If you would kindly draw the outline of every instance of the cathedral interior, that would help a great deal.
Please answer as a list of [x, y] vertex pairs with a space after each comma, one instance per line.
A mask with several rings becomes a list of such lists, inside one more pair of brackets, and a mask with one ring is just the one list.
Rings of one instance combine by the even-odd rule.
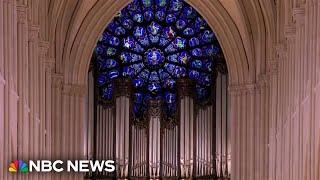
[[[170, 179], [247, 180], [320, 180], [320, 0], [0, 0], [0, 180], [68, 180], [91, 179]], [[41, 172], [11, 173], [7, 167], [15, 160], [115, 160], [115, 172]]]
[[231, 162], [230, 155], [230, 144], [227, 140], [227, 68], [221, 48], [215, 35], [209, 26], [197, 11], [184, 1], [178, 0], [161, 0], [157, 1], [143, 0], [134, 0], [119, 12], [107, 26], [98, 41], [92, 59], [89, 78], [89, 98], [93, 117], [87, 122], [91, 124], [89, 142], [90, 159], [116, 159], [116, 173], [97, 173], [90, 176], [100, 178], [107, 177], [147, 179], [173, 179], [186, 178], [227, 179], [230, 175]]

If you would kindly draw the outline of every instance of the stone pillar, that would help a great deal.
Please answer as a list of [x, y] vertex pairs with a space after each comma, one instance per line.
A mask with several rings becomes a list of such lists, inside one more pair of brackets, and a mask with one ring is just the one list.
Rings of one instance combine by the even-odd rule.
[[27, 6], [22, 4], [17, 6], [17, 17], [18, 22], [17, 27], [17, 32], [18, 36], [17, 39], [18, 43], [17, 50], [18, 54], [17, 55], [18, 61], [24, 63], [19, 63], [18, 72], [18, 93], [20, 97], [19, 99], [18, 106], [18, 143], [19, 145], [18, 150], [18, 154], [19, 158], [24, 159], [28, 157], [28, 130], [29, 130], [27, 125], [28, 123], [28, 117], [30, 110], [28, 106], [28, 100], [27, 102], [28, 92], [28, 68], [27, 64], [28, 48], [27, 44], [28, 42], [28, 33], [26, 33], [28, 27], [27, 20]]
[[248, 84], [236, 86], [229, 86], [229, 92], [230, 102], [229, 106], [230, 110], [231, 126], [231, 156], [232, 160], [231, 167], [231, 179], [245, 180], [267, 179], [268, 165], [267, 157], [268, 151], [268, 140], [267, 142], [268, 134], [268, 120], [265, 113], [269, 111], [266, 105], [269, 99], [265, 80], [255, 84]]
[[194, 82], [188, 79], [179, 79], [177, 82], [179, 101], [178, 100], [179, 122], [179, 145], [180, 173], [180, 177], [184, 179], [191, 179], [193, 176], [193, 171], [194, 149], [194, 124], [195, 120], [194, 111], [194, 98], [195, 86]]
[[160, 176], [160, 120], [163, 116], [162, 111], [162, 106], [163, 102], [160, 100], [150, 100], [149, 102], [148, 109], [147, 114], [148, 112], [149, 128], [149, 174], [150, 178], [153, 178], [158, 179]]
[[129, 141], [130, 137], [129, 133], [130, 107], [130, 97], [132, 89], [132, 85], [129, 79], [120, 78], [115, 80], [114, 84], [115, 90], [114, 89], [115, 95], [115, 119], [116, 141], [115, 139], [116, 145], [115, 150], [116, 170], [117, 178], [122, 179], [128, 179], [129, 163]]
[[[85, 106], [86, 90], [86, 86], [82, 85], [68, 84], [64, 84], [62, 88], [62, 114], [63, 114], [60, 128], [60, 132], [56, 130], [56, 133], [62, 134], [60, 141], [59, 148], [60, 146], [60, 158], [70, 160], [86, 159], [85, 154], [85, 150], [84, 145], [85, 139], [84, 135], [85, 129], [84, 125], [85, 123]], [[62, 177], [73, 179], [82, 179], [85, 174], [79, 173], [69, 173]]]

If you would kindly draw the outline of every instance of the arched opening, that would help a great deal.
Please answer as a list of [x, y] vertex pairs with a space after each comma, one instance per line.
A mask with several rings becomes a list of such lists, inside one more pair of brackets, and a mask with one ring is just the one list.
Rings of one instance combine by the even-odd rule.
[[227, 111], [228, 102], [227, 87], [228, 80], [227, 69], [223, 53], [217, 38], [210, 27], [197, 11], [188, 4], [180, 0], [146, 1], [135, 0], [121, 10], [107, 26], [96, 45], [88, 78], [89, 83], [89, 97], [88, 102], [90, 109], [87, 125], [88, 129], [88, 143], [87, 150], [89, 159], [116, 159], [116, 173], [88, 174], [93, 178], [177, 178], [226, 179], [230, 178], [231, 163], [230, 140], [230, 124]]

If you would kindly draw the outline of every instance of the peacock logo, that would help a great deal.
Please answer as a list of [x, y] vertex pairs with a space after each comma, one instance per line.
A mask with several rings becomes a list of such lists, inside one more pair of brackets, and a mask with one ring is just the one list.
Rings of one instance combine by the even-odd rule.
[[20, 160], [16, 160], [12, 161], [9, 165], [9, 172], [14, 173], [18, 172], [25, 173], [29, 172], [28, 166], [24, 161]]

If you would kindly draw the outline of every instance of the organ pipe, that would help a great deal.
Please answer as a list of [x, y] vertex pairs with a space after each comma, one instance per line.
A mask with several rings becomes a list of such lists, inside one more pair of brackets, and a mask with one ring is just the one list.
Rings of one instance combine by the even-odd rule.
[[[215, 95], [212, 103], [201, 106], [197, 105], [193, 98], [194, 81], [182, 79], [177, 82], [179, 87], [178, 94], [178, 121], [170, 124], [166, 121], [162, 111], [162, 104], [161, 100], [150, 101], [148, 108], [146, 121], [139, 123], [133, 121], [130, 117], [130, 86], [127, 80], [115, 81], [117, 94], [116, 92], [112, 105], [108, 106], [101, 104], [95, 104], [95, 108], [94, 126], [93, 130], [88, 129], [87, 152], [90, 160], [90, 142], [94, 141], [93, 155], [94, 159], [116, 159], [116, 173], [101, 173], [96, 175], [103, 177], [115, 177], [123, 179], [127, 179], [131, 177], [138, 178], [151, 178], [155, 179], [164, 178], [181, 178], [188, 179], [192, 178], [217, 179], [228, 179], [230, 176], [230, 168], [231, 164], [230, 155], [230, 123], [227, 114], [227, 76], [223, 74], [219, 73], [216, 80], [213, 94]], [[94, 131], [94, 136], [88, 135]]]
[[179, 97], [179, 104], [178, 106], [180, 114], [179, 115], [179, 130], [180, 128], [179, 136], [179, 142], [180, 150], [179, 148], [180, 162], [180, 174], [181, 178], [189, 178], [193, 177], [193, 170], [194, 142], [194, 126], [193, 128], [194, 120], [194, 114], [193, 116], [194, 108], [194, 103], [193, 99], [194, 93], [194, 86], [195, 88], [194, 82], [188, 79], [179, 79], [177, 82], [179, 89], [178, 93]]
[[128, 168], [129, 160], [129, 140], [130, 136], [129, 131], [129, 126], [130, 118], [129, 120], [130, 108], [130, 103], [131, 83], [129, 79], [120, 78], [115, 80], [114, 85], [115, 83], [115, 112], [116, 110], [115, 119], [115, 124], [116, 124], [115, 128], [116, 134], [115, 152], [116, 168], [117, 178], [127, 178], [129, 173], [129, 166]]

